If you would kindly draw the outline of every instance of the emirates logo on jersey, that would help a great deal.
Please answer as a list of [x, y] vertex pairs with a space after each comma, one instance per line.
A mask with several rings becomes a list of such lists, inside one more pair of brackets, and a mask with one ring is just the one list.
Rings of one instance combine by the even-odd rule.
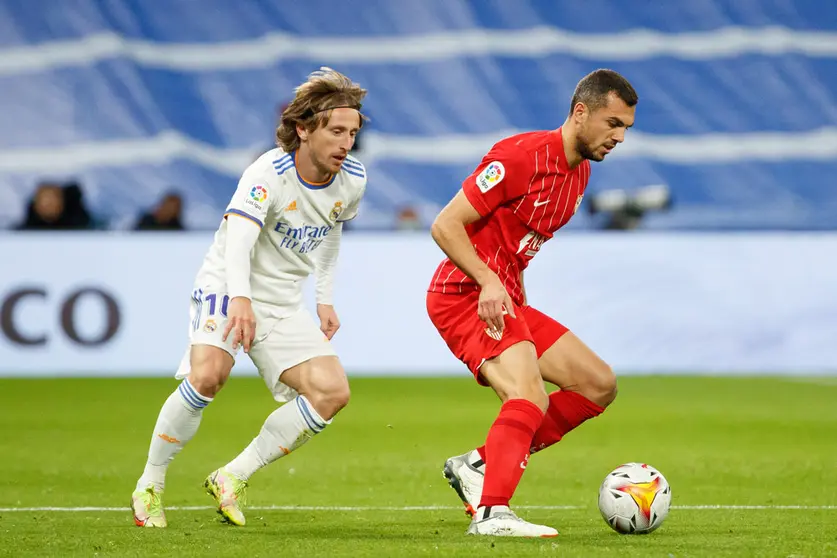
[[274, 242], [279, 249], [288, 249], [302, 254], [309, 253], [316, 249], [322, 242], [324, 238], [334, 228], [330, 225], [320, 226], [308, 225], [304, 225], [296, 227], [285, 221], [279, 221], [276, 225], [273, 230], [281, 236], [278, 242]]
[[534, 231], [529, 231], [521, 240], [516, 254], [524, 253], [525, 256], [532, 257], [537, 253], [542, 245], [547, 239], [546, 237]]

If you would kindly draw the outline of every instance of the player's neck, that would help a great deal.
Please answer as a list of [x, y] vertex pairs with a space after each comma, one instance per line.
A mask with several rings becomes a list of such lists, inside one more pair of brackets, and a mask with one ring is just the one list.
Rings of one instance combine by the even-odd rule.
[[297, 171], [302, 179], [306, 182], [313, 184], [322, 184], [327, 182], [332, 179], [332, 174], [319, 168], [314, 162], [312, 157], [310, 151], [303, 146], [301, 146], [295, 155], [295, 163]]
[[568, 118], [561, 127], [561, 131], [564, 154], [569, 168], [573, 169], [583, 162], [583, 157], [576, 147], [577, 141], [576, 131], [575, 127]]

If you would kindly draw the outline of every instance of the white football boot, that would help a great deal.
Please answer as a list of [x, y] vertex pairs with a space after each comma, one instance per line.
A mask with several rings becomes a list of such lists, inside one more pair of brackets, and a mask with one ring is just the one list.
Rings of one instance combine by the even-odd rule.
[[465, 454], [449, 458], [444, 464], [443, 473], [449, 484], [456, 492], [466, 508], [466, 513], [470, 518], [474, 517], [481, 498], [484, 478], [485, 465], [476, 449]]
[[530, 523], [518, 517], [506, 506], [486, 506], [479, 507], [466, 533], [470, 535], [516, 537], [527, 537], [550, 538], [559, 536], [557, 530], [551, 527]]

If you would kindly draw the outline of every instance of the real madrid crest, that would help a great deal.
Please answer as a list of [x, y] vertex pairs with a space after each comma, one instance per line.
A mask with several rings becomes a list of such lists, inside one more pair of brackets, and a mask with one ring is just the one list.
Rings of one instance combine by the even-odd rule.
[[205, 323], [204, 327], [204, 331], [208, 333], [211, 333], [215, 331], [217, 327], [216, 322], [212, 319], [208, 319]]
[[334, 206], [330, 213], [330, 217], [333, 221], [337, 221], [339, 217], [344, 210], [342, 201], [337, 201]]

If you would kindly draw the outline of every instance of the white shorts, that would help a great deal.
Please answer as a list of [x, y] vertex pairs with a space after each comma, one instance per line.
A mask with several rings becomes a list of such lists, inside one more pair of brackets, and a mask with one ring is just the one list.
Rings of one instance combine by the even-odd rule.
[[[337, 356], [333, 347], [307, 309], [302, 307], [281, 318], [271, 316], [267, 307], [254, 302], [252, 306], [256, 320], [256, 332], [249, 356], [277, 402], [289, 401], [297, 396], [296, 391], [280, 382], [282, 372], [310, 359], [321, 356]], [[225, 342], [222, 338], [227, 323], [226, 314], [229, 299], [226, 293], [207, 292], [200, 289], [193, 292], [191, 311], [190, 342], [175, 377], [179, 379], [187, 377], [190, 371], [190, 353], [192, 345], [208, 345], [218, 347], [226, 351], [235, 358], [237, 353], [232, 348], [233, 335], [229, 335]]]

